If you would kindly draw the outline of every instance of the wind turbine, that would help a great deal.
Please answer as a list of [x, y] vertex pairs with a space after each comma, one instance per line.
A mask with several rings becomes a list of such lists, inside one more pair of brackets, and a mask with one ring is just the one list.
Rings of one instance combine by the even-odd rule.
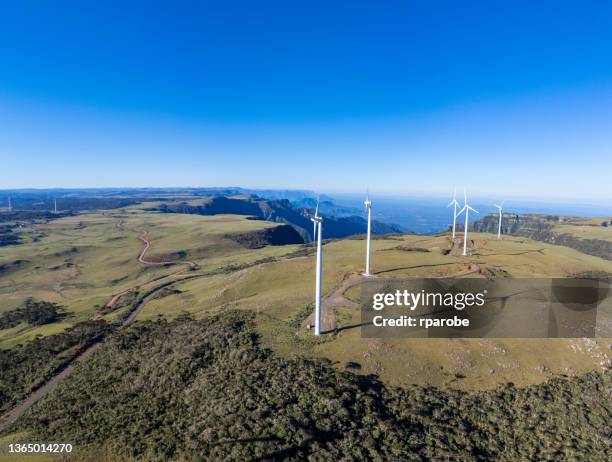
[[367, 191], [366, 196], [364, 203], [367, 210], [367, 226], [366, 255], [365, 276], [371, 276], [370, 269], [371, 245], [371, 209], [372, 203], [369, 199], [369, 194]]
[[[315, 221], [311, 219], [313, 222], [313, 243], [316, 243], [317, 229], [317, 222]], [[316, 207], [314, 216], [317, 217], [318, 215], [318, 210], [320, 198], [320, 196], [318, 196], [317, 199], [317, 205]]]
[[461, 213], [465, 212], [465, 220], [464, 237], [463, 256], [467, 256], [467, 240], [469, 220], [469, 211], [471, 210], [476, 213], [480, 213], [476, 210], [467, 204], [467, 195], [464, 187], [464, 206], [461, 210], [457, 215], [458, 217]]
[[504, 204], [505, 201], [502, 201], [500, 205], [495, 204], [495, 207], [498, 208], [499, 214], [498, 233], [498, 239], [502, 238], [501, 237], [501, 233], [502, 217], [502, 208]]
[[456, 187], [455, 187], [453, 196], [453, 200], [449, 203], [447, 207], [453, 206], [453, 216], [452, 237], [453, 241], [455, 237], [456, 223], [456, 219], [458, 215], [457, 212], [457, 207], [459, 207], [459, 204], [456, 199]]
[[8, 200], [8, 211], [11, 212], [12, 210], [11, 198], [9, 195]]
[[313, 221], [315, 229], [315, 234], [317, 238], [316, 274], [315, 305], [315, 335], [317, 336], [321, 335], [321, 301], [322, 269], [322, 217], [318, 215], [318, 211], [319, 203], [317, 203], [315, 214], [311, 219]]
[[54, 198], [54, 213], [57, 213], [57, 200], [58, 199]]

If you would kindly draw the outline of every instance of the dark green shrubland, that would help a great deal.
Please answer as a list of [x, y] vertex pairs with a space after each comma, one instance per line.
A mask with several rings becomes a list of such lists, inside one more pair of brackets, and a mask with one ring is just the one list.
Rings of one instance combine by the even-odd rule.
[[326, 460], [524, 460], [560, 459], [609, 460], [610, 375], [595, 373], [572, 379], [557, 378], [540, 385], [518, 389], [510, 385], [477, 394], [413, 386], [402, 389], [386, 387], [375, 378], [336, 371], [328, 361], [299, 358], [284, 359], [258, 347], [252, 312], [230, 311], [198, 322], [183, 316], [171, 322], [162, 320], [136, 323], [124, 330], [110, 335], [103, 346], [59, 387], [18, 422], [19, 429], [29, 431], [33, 437], [51, 441], [72, 441], [144, 460], [259, 460], [263, 459]]

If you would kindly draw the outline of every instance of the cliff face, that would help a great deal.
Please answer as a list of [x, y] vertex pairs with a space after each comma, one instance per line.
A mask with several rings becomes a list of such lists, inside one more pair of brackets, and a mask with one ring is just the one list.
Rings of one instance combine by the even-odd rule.
[[[312, 233], [313, 225], [309, 217], [315, 210], [296, 208], [286, 199], [272, 200], [267, 200], [252, 196], [232, 197], [217, 196], [212, 198], [204, 204], [196, 206], [183, 203], [177, 204], [162, 204], [159, 208], [150, 209], [168, 213], [181, 213], [206, 215], [225, 214], [234, 214], [250, 216], [263, 220], [284, 223], [293, 227], [305, 243], [313, 239]], [[336, 217], [324, 215], [323, 231], [323, 238], [343, 238], [351, 235], [366, 233], [367, 223], [364, 218], [358, 216]], [[399, 232], [399, 228], [372, 220], [372, 234], [383, 234]]]
[[[573, 248], [583, 253], [603, 258], [612, 261], [612, 242], [599, 239], [582, 239], [568, 233], [560, 233], [555, 230], [555, 225], [561, 222], [561, 217], [553, 215], [521, 215], [504, 213], [502, 219], [502, 234], [525, 237], [555, 245], [561, 245]], [[475, 222], [471, 227], [475, 232], [497, 233], [498, 225], [498, 214], [491, 214]]]
[[[504, 213], [502, 216], [502, 234], [518, 235], [533, 238], [531, 239], [542, 240], [547, 237], [549, 232], [551, 232], [555, 224], [561, 220], [558, 216], [550, 215], [523, 215]], [[471, 227], [476, 232], [498, 233], [498, 214], [490, 214], [475, 222]], [[542, 235], [540, 237], [533, 237]]]
[[251, 249], [255, 249], [264, 247], [270, 245], [303, 244], [304, 240], [294, 228], [288, 225], [281, 225], [272, 228], [244, 233], [239, 233], [227, 234], [226, 236], [242, 245], [244, 247]]

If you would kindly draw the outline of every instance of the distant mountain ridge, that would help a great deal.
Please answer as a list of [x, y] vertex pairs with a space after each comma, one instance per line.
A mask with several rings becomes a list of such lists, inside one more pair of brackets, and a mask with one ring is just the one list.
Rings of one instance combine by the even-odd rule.
[[[269, 200], [254, 196], [213, 196], [201, 205], [192, 205], [186, 202], [172, 203], [165, 203], [152, 209], [164, 213], [181, 213], [207, 215], [230, 214], [245, 215], [268, 221], [283, 223], [291, 226], [298, 232], [305, 242], [313, 241], [313, 226], [310, 217], [315, 210], [307, 208], [295, 208], [288, 199]], [[367, 229], [367, 223], [364, 218], [357, 216], [336, 217], [323, 214], [324, 220], [323, 227], [324, 231], [323, 238], [341, 238], [356, 234], [364, 234]], [[402, 232], [397, 227], [372, 220], [372, 234], [384, 234]]]
[[[338, 217], [359, 216], [364, 214], [364, 209], [360, 209], [353, 207], [348, 207], [336, 204], [330, 200], [322, 200], [318, 202], [319, 208], [319, 212], [324, 215], [328, 215]], [[292, 205], [296, 208], [312, 209], [314, 210], [317, 206], [317, 199], [309, 197], [296, 201], [291, 201]]]

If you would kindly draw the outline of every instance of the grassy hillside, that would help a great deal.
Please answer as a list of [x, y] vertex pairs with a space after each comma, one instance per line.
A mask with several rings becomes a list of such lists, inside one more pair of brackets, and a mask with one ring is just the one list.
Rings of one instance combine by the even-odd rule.
[[[149, 303], [140, 314], [140, 319], [153, 319], [161, 314], [172, 317], [187, 311], [198, 316], [235, 307], [253, 310], [258, 314], [257, 323], [263, 342], [281, 354], [290, 355], [295, 353], [329, 358], [340, 368], [351, 362], [361, 365], [360, 374], [376, 373], [387, 383], [395, 385], [419, 384], [470, 389], [490, 388], [508, 380], [523, 385], [539, 382], [556, 374], [577, 374], [610, 366], [609, 340], [470, 339], [462, 340], [432, 339], [399, 339], [389, 340], [361, 339], [359, 328], [342, 328], [360, 324], [360, 311], [349, 303], [333, 307], [339, 332], [314, 341], [311, 333], [301, 329], [299, 321], [312, 309], [314, 285], [314, 255], [268, 263], [227, 275], [189, 281], [176, 286], [179, 292]], [[429, 237], [408, 235], [373, 240], [373, 266], [377, 277], [434, 277], [449, 276], [472, 277], [564, 277], [589, 271], [612, 272], [612, 262], [584, 254], [569, 248], [540, 243], [523, 238], [507, 237], [499, 241], [487, 234], [472, 233], [473, 247], [471, 256], [461, 257], [457, 249], [447, 254], [450, 244], [448, 236]], [[364, 240], [352, 239], [325, 243], [323, 292], [328, 296], [349, 277], [360, 272], [363, 264]], [[359, 286], [353, 286], [345, 292], [348, 299], [359, 300]]]
[[[502, 234], [521, 236], [544, 242], [573, 248], [587, 254], [600, 257], [612, 261], [612, 220], [608, 218], [589, 218], [531, 214], [519, 215], [508, 213], [504, 213], [502, 220]], [[497, 214], [490, 214], [475, 222], [472, 227], [477, 231], [497, 234], [499, 221]]]
[[9, 329], [0, 329], [0, 348], [5, 348], [41, 335], [57, 333], [72, 325], [91, 318], [106, 305], [113, 296], [132, 289], [143, 292], [163, 278], [189, 269], [187, 264], [167, 265], [144, 265], [137, 260], [145, 244], [138, 238], [146, 231], [152, 246], [145, 257], [151, 261], [190, 261], [196, 264], [202, 274], [219, 270], [219, 268], [250, 264], [261, 259], [277, 257], [293, 251], [299, 246], [266, 247], [258, 249], [249, 249], [228, 237], [227, 233], [238, 232], [247, 233], [278, 226], [268, 222], [247, 220], [243, 217], [222, 215], [211, 217], [148, 213], [137, 207], [124, 210], [67, 217], [40, 224], [30, 224], [18, 230], [22, 245], [3, 247], [0, 256], [0, 313], [17, 309], [23, 306], [28, 298], [58, 304], [67, 313], [62, 322], [38, 326], [22, 323]]

